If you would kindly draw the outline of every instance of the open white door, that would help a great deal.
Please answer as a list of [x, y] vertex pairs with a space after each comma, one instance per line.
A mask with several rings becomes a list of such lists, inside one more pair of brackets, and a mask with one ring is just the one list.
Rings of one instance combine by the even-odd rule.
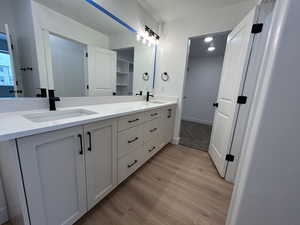
[[116, 90], [116, 82], [117, 70], [116, 72], [117, 64], [117, 56], [116, 52], [94, 46], [88, 46], [88, 74], [89, 92], [89, 96], [103, 96], [112, 95]]
[[15, 97], [18, 97], [21, 93], [20, 94], [18, 90], [17, 83], [18, 83], [15, 71], [14, 57], [13, 53], [11, 37], [8, 25], [6, 23], [5, 25], [5, 30], [7, 43], [9, 55], [10, 57], [10, 67], [13, 80], [13, 90], [10, 90], [10, 92], [13, 92]]
[[212, 132], [211, 140], [209, 148], [209, 153], [220, 175], [224, 178], [227, 164], [226, 156], [230, 151], [231, 144], [237, 117], [239, 104], [237, 102], [237, 98], [242, 92], [249, 61], [251, 50], [253, 44], [254, 36], [251, 31], [253, 26], [257, 19], [257, 8], [256, 6], [244, 19], [228, 36], [221, 79], [217, 103], [218, 105], [216, 109]]

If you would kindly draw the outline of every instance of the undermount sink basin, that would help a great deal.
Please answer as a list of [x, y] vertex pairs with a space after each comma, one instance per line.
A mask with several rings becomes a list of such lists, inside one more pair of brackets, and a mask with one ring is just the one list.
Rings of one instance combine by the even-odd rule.
[[148, 103], [157, 104], [164, 104], [166, 102], [155, 100], [151, 101]]
[[76, 109], [72, 110], [69, 110], [57, 111], [41, 113], [36, 113], [24, 115], [23, 117], [33, 122], [37, 122], [37, 123], [41, 122], [45, 122], [54, 121], [58, 120], [71, 118], [85, 116], [96, 114], [95, 112], [90, 111], [82, 109]]

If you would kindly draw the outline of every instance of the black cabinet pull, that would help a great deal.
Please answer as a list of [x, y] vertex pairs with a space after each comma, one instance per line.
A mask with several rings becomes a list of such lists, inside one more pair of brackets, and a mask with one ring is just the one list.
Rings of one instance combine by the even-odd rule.
[[168, 118], [171, 118], [172, 116], [172, 109], [168, 109]]
[[80, 150], [79, 154], [82, 155], [83, 155], [83, 146], [82, 135], [80, 134], [78, 134], [78, 136], [80, 140]]
[[158, 130], [157, 128], [154, 128], [149, 131], [152, 133]]
[[217, 108], [218, 108], [219, 104], [220, 103], [213, 103], [213, 106]]
[[129, 145], [130, 144], [138, 140], [140, 138], [136, 137], [133, 139], [128, 141]]
[[139, 118], [138, 118], [134, 120], [129, 120], [128, 123], [133, 123], [139, 121]]
[[127, 167], [130, 168], [136, 164], [137, 162], [138, 164], [138, 160], [134, 160], [134, 162], [133, 163], [128, 165]]
[[159, 114], [157, 113], [153, 113], [149, 115], [151, 115], [151, 117], [157, 116]]
[[91, 153], [92, 149], [92, 142], [91, 138], [92, 140], [91, 133], [92, 132], [87, 132], [87, 134], [89, 138], [89, 144], [88, 151], [90, 151]]
[[154, 146], [153, 145], [152, 149], [149, 149], [148, 152], [150, 153], [157, 148]]

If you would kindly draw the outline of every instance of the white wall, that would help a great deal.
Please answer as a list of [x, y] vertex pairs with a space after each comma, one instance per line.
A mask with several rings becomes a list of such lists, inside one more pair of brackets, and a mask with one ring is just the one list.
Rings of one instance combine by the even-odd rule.
[[[228, 7], [220, 9], [202, 11], [198, 13], [198, 15], [183, 19], [172, 21], [165, 24], [162, 30], [162, 38], [160, 46], [157, 78], [155, 81], [155, 93], [164, 96], [174, 96], [179, 97], [180, 100], [178, 110], [175, 131], [175, 141], [178, 142], [180, 120], [182, 109], [182, 104], [181, 99], [183, 95], [184, 80], [188, 49], [188, 38], [198, 36], [209, 33], [224, 32], [233, 29], [246, 15], [254, 6], [253, 1], [238, 4]], [[160, 74], [164, 72], [169, 72], [170, 78], [168, 82], [163, 82], [160, 78]]]
[[133, 27], [139, 31], [144, 31], [144, 25], [147, 25], [156, 31], [158, 31], [158, 25], [157, 21], [142, 8], [137, 2], [137, 0], [128, 0], [124, 1], [116, 0], [96, 0], [99, 4], [124, 21], [128, 24]]
[[86, 47], [82, 44], [59, 37], [54, 35], [50, 35], [50, 41], [52, 58], [54, 86], [56, 91], [56, 96], [67, 97], [78, 97], [86, 95], [86, 82], [85, 78], [86, 74], [85, 67], [85, 63], [86, 59], [85, 54]]
[[300, 47], [298, 43], [300, 36], [299, 21], [300, 0], [287, 0], [283, 1], [277, 1], [271, 31], [267, 44], [266, 54], [263, 60], [263, 66], [260, 72], [258, 84], [249, 120], [242, 152], [242, 157], [238, 173], [238, 181], [234, 189], [233, 200], [226, 225], [266, 225], [299, 224], [300, 200], [299, 192], [300, 188], [300, 166], [299, 162], [300, 156], [299, 145], [300, 123], [299, 115], [300, 111], [299, 98], [299, 85], [300, 81], [299, 70]]
[[221, 74], [223, 62], [223, 57], [212, 57], [190, 57], [188, 67], [188, 71], [186, 76], [186, 80], [184, 90], [184, 95], [182, 119], [185, 120], [211, 125], [213, 122], [215, 109], [212, 104], [216, 101], [218, 93], [219, 85]]

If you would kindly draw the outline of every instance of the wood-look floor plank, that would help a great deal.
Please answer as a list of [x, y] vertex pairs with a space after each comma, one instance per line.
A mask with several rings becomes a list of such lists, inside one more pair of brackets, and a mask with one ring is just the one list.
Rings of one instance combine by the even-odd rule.
[[141, 168], [118, 187], [85, 216], [75, 224], [78, 225], [224, 225], [232, 191], [232, 185], [220, 178], [209, 157], [208, 153], [191, 149], [183, 146], [168, 145]]

